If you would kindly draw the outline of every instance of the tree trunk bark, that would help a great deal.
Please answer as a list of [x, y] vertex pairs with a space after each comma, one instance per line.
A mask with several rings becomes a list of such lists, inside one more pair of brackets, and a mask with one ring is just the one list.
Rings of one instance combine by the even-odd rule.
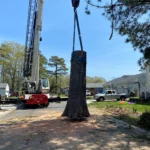
[[84, 120], [85, 118], [90, 116], [87, 106], [86, 101], [86, 52], [84, 51], [74, 51], [73, 53], [72, 51], [71, 66], [70, 84], [69, 89], [69, 95], [66, 107], [62, 115], [68, 117], [69, 119], [76, 120]]

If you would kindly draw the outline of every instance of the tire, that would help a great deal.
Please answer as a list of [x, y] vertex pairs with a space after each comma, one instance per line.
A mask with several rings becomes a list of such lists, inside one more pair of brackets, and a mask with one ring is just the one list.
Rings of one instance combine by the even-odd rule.
[[45, 104], [45, 107], [48, 107], [49, 106], [49, 102], [48, 104]]
[[105, 98], [101, 97], [99, 98], [101, 102], [105, 100], [103, 99]]
[[98, 97], [97, 102], [100, 102], [100, 98], [99, 99]]
[[125, 99], [125, 96], [121, 96], [120, 99], [121, 101], [125, 101], [126, 97]]
[[97, 102], [99, 102], [102, 101], [100, 102], [104, 101], [104, 98], [103, 97], [99, 97], [97, 100]]

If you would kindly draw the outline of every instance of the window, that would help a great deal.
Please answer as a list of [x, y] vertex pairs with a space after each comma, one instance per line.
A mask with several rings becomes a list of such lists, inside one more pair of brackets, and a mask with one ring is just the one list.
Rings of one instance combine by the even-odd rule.
[[112, 91], [113, 94], [115, 94], [115, 91]]
[[112, 94], [112, 91], [107, 91], [107, 94]]
[[48, 88], [48, 81], [49, 83], [48, 79], [42, 79], [42, 86], [46, 88], [47, 86]]

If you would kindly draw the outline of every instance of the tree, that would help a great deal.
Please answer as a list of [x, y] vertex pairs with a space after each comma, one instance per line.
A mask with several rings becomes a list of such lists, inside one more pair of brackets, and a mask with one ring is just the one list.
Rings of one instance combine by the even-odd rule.
[[51, 56], [50, 60], [49, 58], [49, 63], [47, 64], [51, 67], [54, 67], [55, 68], [54, 71], [50, 71], [50, 74], [54, 75], [56, 79], [56, 92], [58, 92], [58, 75], [62, 75], [66, 74], [68, 69], [67, 68], [65, 62], [66, 61], [62, 58], [57, 57], [59, 56]]
[[40, 72], [39, 73], [40, 78], [44, 77], [48, 78], [49, 76], [47, 66], [48, 68], [48, 61], [46, 57], [40, 52], [40, 61], [39, 66], [40, 64], [39, 68]]
[[19, 89], [19, 87], [21, 80], [23, 66], [24, 56], [24, 46], [18, 43], [12, 42], [3, 42], [0, 47], [0, 64], [2, 64], [2, 74], [3, 82], [5, 82], [9, 83], [10, 86], [12, 91], [13, 92], [15, 88]]
[[87, 76], [86, 79], [87, 83], [105, 83], [106, 81], [104, 78], [95, 76], [96, 77], [91, 77]]
[[[89, 0], [84, 0], [86, 1], [88, 5], [86, 8], [87, 15], [88, 14], [90, 14], [90, 12], [88, 8], [89, 5], [92, 6], [99, 8], [103, 8], [104, 10], [103, 14], [102, 15], [106, 17], [111, 21], [111, 25], [112, 31], [110, 36], [110, 40], [112, 38], [113, 34], [113, 30], [116, 30], [120, 35], [124, 36], [126, 35], [127, 36], [126, 40], [127, 44], [129, 41], [133, 46], [134, 50], [138, 50], [137, 49], [143, 54], [144, 54], [146, 49], [149, 47], [150, 43], [150, 35], [149, 37], [150, 31], [150, 22], [149, 18], [150, 14], [150, 1], [140, 0], [114, 0], [116, 1], [111, 0], [109, 5], [100, 6], [98, 3], [103, 1], [102, 0], [98, 0], [94, 5], [93, 1]], [[141, 69], [144, 65], [145, 59], [144, 57], [140, 59], [138, 63], [141, 65]], [[142, 17], [146, 17], [147, 16], [146, 20]]]
[[[11, 88], [12, 93], [15, 90], [19, 90], [22, 84], [23, 80], [23, 76], [22, 71], [23, 71], [24, 55], [24, 45], [18, 44], [20, 43], [12, 42], [3, 42], [0, 47], [0, 64], [2, 69], [1, 74], [1, 81], [4, 82], [8, 83]], [[40, 77], [48, 77], [48, 75], [47, 66], [48, 62], [45, 56], [41, 53], [40, 54]]]

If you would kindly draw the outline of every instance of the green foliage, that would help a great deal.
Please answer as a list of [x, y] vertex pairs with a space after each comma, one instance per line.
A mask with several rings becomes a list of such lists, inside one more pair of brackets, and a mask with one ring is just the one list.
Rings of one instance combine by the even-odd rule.
[[94, 77], [91, 77], [87, 76], [86, 78], [86, 82], [89, 83], [105, 83], [107, 81], [105, 79], [101, 77], [96, 77], [98, 76]]
[[[1, 82], [5, 82], [8, 83], [12, 91], [17, 90], [21, 87], [23, 79], [23, 72], [24, 54], [24, 46], [18, 43], [14, 42], [3, 42], [0, 46], [0, 64], [2, 67], [1, 78]], [[46, 58], [43, 54], [40, 53], [40, 77], [48, 77], [48, 75], [47, 66], [48, 62]]]
[[145, 129], [150, 130], [150, 112], [146, 112], [142, 113], [142, 115], [140, 117], [140, 121], [139, 119], [138, 123], [141, 127]]
[[63, 58], [59, 58], [58, 56], [51, 56], [50, 60], [49, 58], [49, 63], [48, 64], [50, 67], [54, 67], [55, 69], [53, 73], [51, 74], [55, 75], [62, 74], [60, 75], [65, 74], [66, 74], [68, 69], [66, 66], [65, 61]]
[[132, 108], [133, 113], [137, 113], [137, 109], [136, 108]]
[[15, 89], [19, 89], [19, 86], [22, 81], [22, 77], [21, 79], [23, 66], [24, 56], [24, 46], [18, 43], [12, 42], [3, 42], [0, 47], [0, 65], [2, 65], [2, 82], [5, 82], [9, 84], [12, 91]]
[[[104, 16], [109, 20], [112, 22], [111, 28], [117, 31], [120, 35], [125, 36], [125, 34], [127, 38], [126, 41], [127, 43], [130, 42], [135, 50], [137, 49], [144, 54], [146, 53], [144, 53], [149, 46], [150, 44], [150, 35], [149, 37], [150, 29], [150, 22], [149, 18], [150, 14], [150, 1], [132, 0], [116, 0], [112, 2], [111, 0], [110, 1], [110, 3], [103, 6], [100, 6], [99, 3], [100, 1], [95, 2], [97, 1], [86, 0], [87, 3], [91, 6], [93, 6], [97, 8], [103, 8], [104, 10], [105, 11], [101, 14]], [[138, 63], [141, 67], [141, 69], [144, 69], [143, 66], [146, 57], [144, 55], [144, 57], [140, 59]], [[86, 8], [86, 12], [88, 10], [89, 12], [88, 5]], [[149, 51], [146, 52], [150, 53]], [[149, 53], [148, 56], [150, 55]]]
[[40, 54], [40, 62], [39, 66], [40, 64], [39, 68], [40, 66], [40, 70], [39, 74], [40, 78], [45, 77], [47, 78], [49, 76], [48, 73], [47, 67], [48, 63], [48, 61], [46, 57], [41, 53]]
[[[58, 76], [60, 79], [60, 85], [61, 83], [62, 79], [61, 81], [62, 75], [66, 75], [67, 73], [68, 68], [66, 67], [65, 60], [62, 58], [57, 57], [59, 56], [51, 56], [51, 59], [50, 57], [48, 65], [53, 68], [54, 66], [54, 71], [49, 71], [49, 74], [54, 75], [56, 79], [55, 86], [53, 83], [53, 89], [55, 89], [54, 92], [58, 93], [58, 88], [59, 83], [58, 80]], [[62, 85], [59, 86], [60, 88], [61, 86]]]

